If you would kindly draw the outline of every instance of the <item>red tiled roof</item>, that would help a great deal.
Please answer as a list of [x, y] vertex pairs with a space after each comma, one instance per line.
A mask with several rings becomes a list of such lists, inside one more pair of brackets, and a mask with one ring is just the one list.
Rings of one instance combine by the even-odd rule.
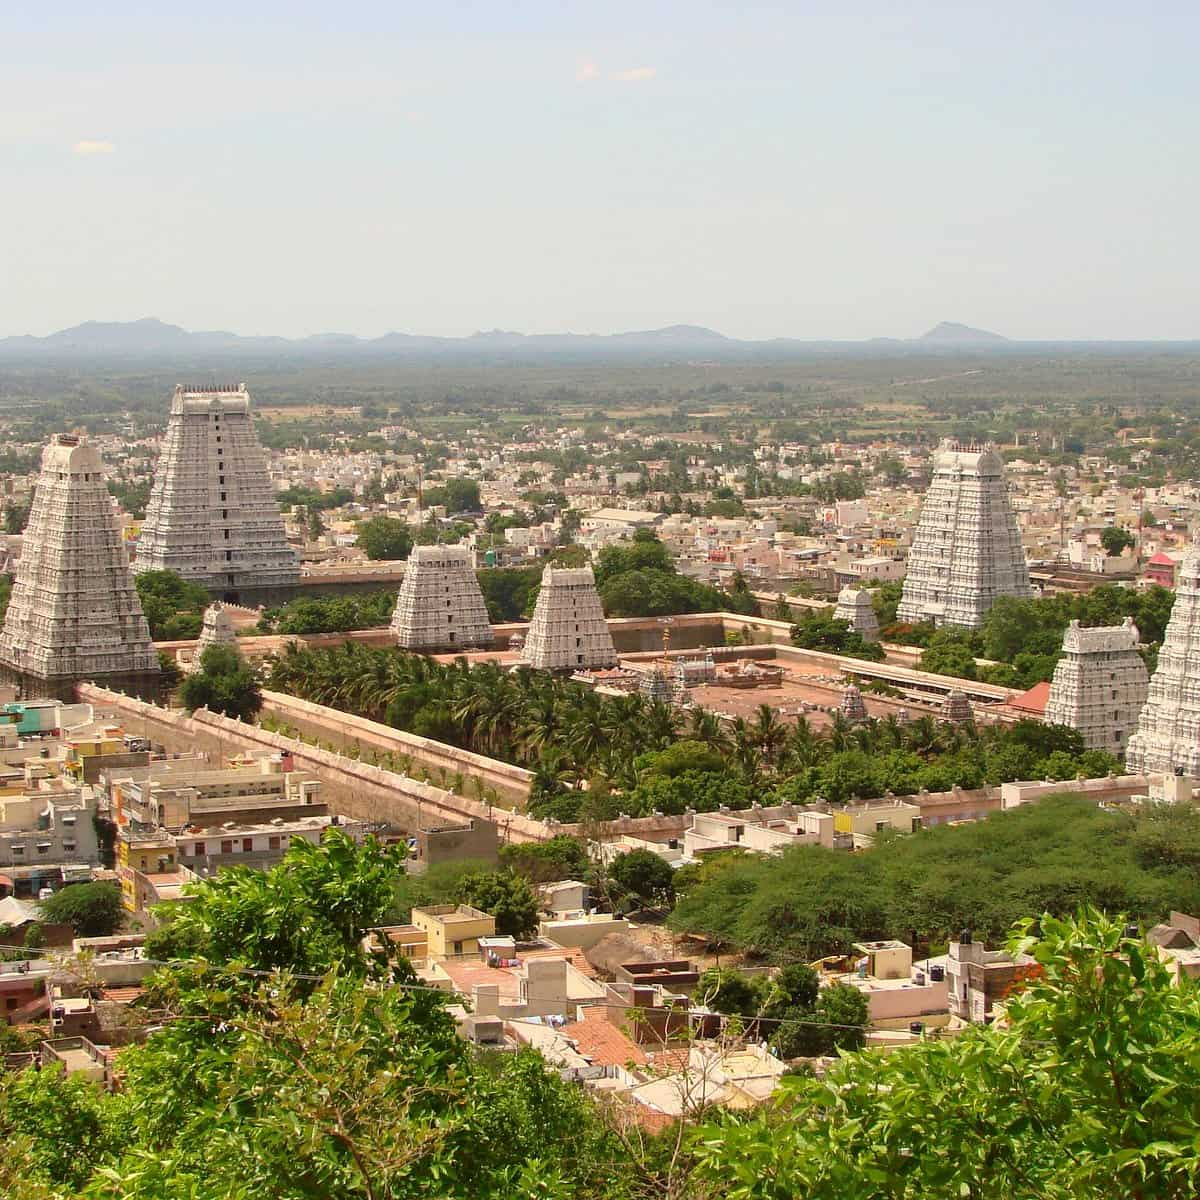
[[586, 1057], [596, 1066], [623, 1066], [629, 1063], [644, 1065], [648, 1061], [645, 1052], [621, 1029], [608, 1020], [604, 1007], [584, 1007], [582, 1020], [564, 1024], [560, 1031], [575, 1043], [580, 1054]]
[[1176, 560], [1163, 552], [1159, 552], [1154, 555], [1147, 561], [1147, 565], [1164, 565], [1173, 567], [1177, 565]]
[[1010, 706], [1028, 712], [1039, 714], [1044, 714], [1048, 702], [1051, 684], [1044, 681], [1036, 684], [1026, 692], [1010, 701]]
[[564, 958], [582, 974], [591, 979], [597, 979], [596, 970], [586, 958], [580, 948], [572, 948], [547, 947], [518, 954], [522, 960], [539, 958]]
[[123, 987], [101, 988], [101, 1000], [115, 1003], [128, 1004], [145, 994], [145, 988], [138, 986], [127, 986]]

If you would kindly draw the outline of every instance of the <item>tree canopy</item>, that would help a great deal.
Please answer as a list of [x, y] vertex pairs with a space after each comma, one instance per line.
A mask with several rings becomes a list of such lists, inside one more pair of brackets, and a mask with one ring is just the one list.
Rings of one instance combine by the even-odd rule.
[[1200, 902], [1200, 813], [1193, 811], [1109, 813], [1080, 798], [1063, 795], [968, 825], [936, 827], [850, 855], [816, 846], [795, 848], [770, 859], [731, 853], [706, 861], [694, 876], [669, 919], [670, 926], [783, 963], [846, 952], [855, 941], [892, 937], [928, 945], [947, 939], [966, 926], [991, 941], [1003, 937], [1013, 922], [1030, 912], [1070, 913], [1083, 902], [1151, 920], [1172, 909], [1195, 911]]
[[150, 570], [135, 575], [135, 586], [149, 625], [152, 640], [193, 640], [200, 632], [204, 611], [210, 602], [210, 597], [203, 587], [185, 580], [178, 573], [168, 570]]
[[187, 676], [181, 685], [180, 696], [185, 707], [192, 710], [203, 708], [240, 720], [250, 720], [262, 709], [261, 689], [253, 671], [234, 647], [223, 645], [211, 645], [201, 654], [200, 671]]
[[45, 922], [70, 924], [78, 937], [99, 937], [111, 935], [120, 925], [123, 915], [121, 892], [117, 885], [109, 882], [69, 884], [40, 902], [41, 916]]
[[375, 516], [359, 522], [356, 527], [356, 543], [370, 560], [400, 560], [409, 558], [414, 543], [412, 531], [406, 522], [397, 518], [382, 516]]

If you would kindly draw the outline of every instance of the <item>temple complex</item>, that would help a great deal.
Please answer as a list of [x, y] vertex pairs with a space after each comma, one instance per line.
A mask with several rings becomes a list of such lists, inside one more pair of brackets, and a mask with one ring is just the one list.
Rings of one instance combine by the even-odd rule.
[[614, 666], [618, 659], [604, 615], [591, 567], [565, 568], [550, 565], [545, 569], [532, 620], [522, 652], [522, 662], [537, 669], [559, 670]]
[[74, 684], [85, 679], [154, 698], [160, 687], [160, 665], [128, 564], [113, 501], [107, 490], [100, 456], [95, 447], [72, 435], [60, 435], [45, 449], [0, 641], [0, 674], [21, 684], [27, 694], [72, 699]]
[[299, 581], [299, 556], [288, 544], [265, 457], [254, 432], [247, 389], [241, 384], [230, 387], [175, 388], [162, 454], [157, 467], [136, 556], [134, 571], [171, 570], [222, 598], [239, 603], [275, 602], [289, 598]]
[[872, 602], [870, 593], [865, 590], [847, 586], [840, 590], [834, 615], [835, 619], [847, 621], [852, 631], [856, 632], [866, 641], [879, 641], [879, 626]]
[[1055, 669], [1045, 712], [1046, 721], [1079, 730], [1088, 748], [1103, 750], [1119, 756], [1135, 729], [1150, 688], [1146, 665], [1138, 651], [1139, 633], [1131, 617], [1120, 626], [1084, 628], [1074, 619], [1064, 633], [1063, 654]]
[[1006, 486], [1002, 460], [993, 446], [964, 446], [946, 440], [935, 457], [933, 475], [914, 534], [897, 619], [911, 624], [929, 621], [938, 626], [979, 628], [992, 604], [1000, 595], [1028, 598], [1031, 594], [1028, 568], [1019, 531]]
[[484, 598], [473, 565], [471, 552], [466, 546], [416, 546], [409, 557], [390, 626], [399, 646], [410, 650], [426, 652], [471, 648], [491, 648], [493, 635]]
[[1137, 727], [1126, 748], [1127, 770], [1139, 774], [1164, 773], [1200, 776], [1200, 547], [1192, 544], [1180, 565], [1176, 585], [1176, 596], [1158, 658], [1158, 665], [1149, 685], [1148, 698], [1139, 716]]

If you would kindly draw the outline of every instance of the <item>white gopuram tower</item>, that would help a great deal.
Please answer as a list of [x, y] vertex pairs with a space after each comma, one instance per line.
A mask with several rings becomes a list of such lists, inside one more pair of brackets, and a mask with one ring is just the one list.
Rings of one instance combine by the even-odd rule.
[[1019, 531], [1006, 487], [1002, 460], [993, 446], [963, 446], [946, 440], [935, 455], [933, 477], [925, 499], [909, 555], [897, 620], [912, 623], [931, 621], [938, 626], [978, 628], [996, 598], [1006, 595], [1027, 599], [1031, 594], [1028, 568]]
[[558, 670], [612, 667], [618, 662], [613, 641], [605, 619], [591, 567], [567, 568], [546, 566], [532, 620], [522, 652], [522, 662], [537, 669]]
[[0, 635], [0, 670], [33, 694], [33, 689], [70, 699], [75, 682], [93, 681], [152, 696], [158, 692], [160, 677], [158, 658], [132, 577], [112, 499], [107, 490], [100, 456], [95, 447], [72, 435], [60, 435], [45, 449], [9, 605]]
[[190, 388], [179, 385], [174, 391], [165, 441], [156, 471], [137, 552], [135, 571], [170, 570], [226, 599], [241, 603], [285, 599], [299, 581], [299, 556], [288, 544], [264, 454], [253, 429], [249, 396], [244, 384], [228, 387]]
[[878, 642], [880, 638], [879, 626], [870, 595], [867, 591], [848, 586], [840, 590], [834, 615], [836, 619], [846, 621], [853, 632], [857, 632], [866, 641]]
[[1193, 777], [1200, 776], [1200, 547], [1193, 543], [1182, 561], [1178, 576], [1175, 600], [1159, 654], [1157, 668], [1150, 681], [1148, 698], [1138, 718], [1137, 727], [1126, 748], [1126, 769], [1133, 774], [1178, 773]]
[[1081, 732], [1087, 747], [1120, 755], [1134, 730], [1149, 690], [1149, 678], [1145, 663], [1138, 651], [1139, 633], [1130, 617], [1121, 626], [1084, 628], [1074, 619], [1064, 633], [1063, 656], [1056, 665], [1045, 712], [1046, 722], [1068, 726]]
[[237, 650], [237, 638], [233, 624], [228, 612], [221, 602], [215, 602], [205, 609], [202, 620], [202, 625], [196, 648], [196, 657], [197, 661], [206, 649], [215, 645], [229, 646]]
[[458, 546], [419, 546], [414, 548], [406, 566], [391, 625], [399, 647], [416, 651], [429, 651], [492, 647], [494, 639], [483, 595], [473, 567], [470, 549]]

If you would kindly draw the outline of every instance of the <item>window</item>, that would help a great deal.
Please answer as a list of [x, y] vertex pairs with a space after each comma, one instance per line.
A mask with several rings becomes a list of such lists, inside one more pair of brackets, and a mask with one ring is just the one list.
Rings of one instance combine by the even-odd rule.
[[193, 850], [194, 857], [204, 857], [206, 850], [206, 843], [195, 843]]
[[457, 940], [453, 942], [453, 950], [455, 955], [460, 955], [463, 951], [463, 942]]
[[63, 841], [63, 847], [64, 853], [71, 854], [75, 853], [78, 844], [74, 841]]
[[231, 854], [233, 851], [233, 844], [232, 840], [221, 840], [221, 854]]
[[250, 853], [253, 849], [253, 838], [244, 838], [242, 841], [242, 849], [244, 853]]
[[25, 846], [20, 844], [14, 844], [11, 848], [11, 853], [16, 857], [20, 857], [24, 855], [25, 851]]
[[275, 835], [270, 835], [268, 841], [268, 848], [271, 850], [278, 850], [281, 846], [281, 840], [279, 836]]

